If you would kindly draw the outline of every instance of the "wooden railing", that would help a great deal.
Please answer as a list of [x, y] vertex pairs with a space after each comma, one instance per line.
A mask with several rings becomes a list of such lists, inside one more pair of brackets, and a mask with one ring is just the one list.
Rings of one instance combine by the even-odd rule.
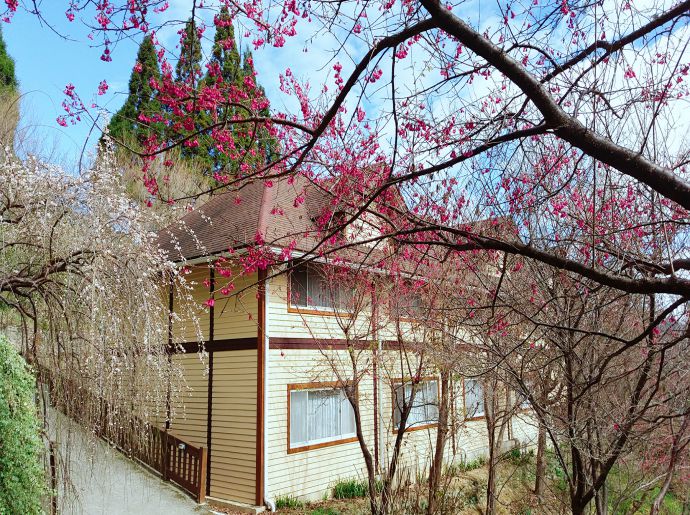
[[161, 432], [163, 441], [163, 461], [162, 474], [163, 478], [174, 482], [184, 489], [197, 497], [197, 502], [204, 503], [206, 485], [207, 451], [205, 447], [195, 447], [168, 433]]
[[[174, 436], [169, 433], [134, 416], [127, 417], [127, 423], [123, 424], [119, 418], [112, 415], [112, 410], [108, 403], [93, 393], [76, 387], [75, 383], [66, 379], [58, 386], [51, 371], [44, 367], [37, 366], [39, 381], [48, 386], [52, 403], [58, 409], [77, 422], [91, 426], [97, 436], [103, 439], [131, 458], [141, 462], [159, 474], [164, 480], [173, 482], [194, 497], [199, 504], [205, 502], [206, 492], [207, 448], [197, 447]], [[57, 394], [57, 387], [79, 397], [79, 403], [66, 403], [63, 395]], [[93, 413], [98, 413], [94, 419]]]

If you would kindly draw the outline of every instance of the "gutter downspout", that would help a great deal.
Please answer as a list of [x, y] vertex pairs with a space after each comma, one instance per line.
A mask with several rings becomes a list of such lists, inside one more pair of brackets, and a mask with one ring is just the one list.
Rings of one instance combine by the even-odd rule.
[[263, 378], [264, 400], [263, 435], [264, 433], [263, 444], [263, 468], [264, 466], [263, 479], [264, 503], [272, 513], [276, 511], [276, 505], [269, 492], [269, 488], [267, 458], [268, 453], [267, 446], [267, 441], [269, 413], [268, 401], [269, 397], [268, 392], [269, 380], [268, 382], [269, 362], [269, 328], [268, 305], [270, 297], [269, 284], [268, 280], [264, 278], [264, 300], [263, 304], [264, 340], [264, 374]]

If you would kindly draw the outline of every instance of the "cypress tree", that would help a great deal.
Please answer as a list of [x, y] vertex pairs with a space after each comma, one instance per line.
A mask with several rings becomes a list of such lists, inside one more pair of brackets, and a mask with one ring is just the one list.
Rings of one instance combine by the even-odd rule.
[[0, 28], [0, 89], [7, 91], [16, 92], [18, 85], [15, 73], [15, 64], [13, 59], [7, 52], [6, 45], [2, 36], [2, 32]]
[[[176, 81], [194, 89], [190, 95], [198, 93], [200, 84], [202, 55], [201, 43], [194, 18], [190, 18], [186, 23], [181, 39], [180, 55], [176, 67]], [[189, 146], [185, 143], [179, 147], [180, 155], [184, 158], [189, 160], [202, 170], [205, 175], [209, 175], [213, 166], [213, 159], [209, 153], [211, 137], [202, 133], [194, 138], [197, 142], [197, 146]], [[212, 123], [209, 113], [197, 110], [196, 104], [192, 102], [190, 112], [185, 116], [192, 119], [191, 129], [186, 129], [182, 126], [190, 126], [184, 119], [173, 119], [171, 141], [178, 141], [202, 130]]]
[[13, 146], [14, 138], [19, 119], [18, 82], [15, 73], [15, 63], [13, 59], [7, 52], [6, 45], [2, 36], [2, 32], [0, 29], [0, 141], [4, 145]]
[[140, 143], [153, 133], [160, 135], [162, 131], [162, 126], [161, 122], [149, 123], [145, 120], [154, 115], [161, 114], [161, 105], [157, 98], [157, 93], [150, 83], [152, 79], [159, 81], [161, 76], [154, 44], [150, 36], [146, 36], [140, 45], [137, 56], [137, 62], [129, 80], [129, 95], [123, 106], [113, 117], [109, 125], [110, 135], [117, 141], [127, 144]]
[[220, 72], [220, 76], [208, 76], [207, 81], [209, 83], [214, 84], [222, 80], [225, 85], [233, 85], [240, 86], [243, 77], [240, 63], [241, 61], [234, 35], [234, 27], [227, 7], [223, 5], [216, 19], [216, 30], [210, 63], [211, 69], [216, 63]]
[[[277, 152], [278, 144], [274, 137], [271, 136], [265, 127], [260, 127], [255, 137], [254, 146], [257, 152], [253, 158], [252, 163], [258, 166], [262, 166], [273, 159]], [[243, 54], [242, 73], [243, 77], [251, 77], [256, 84], [253, 98], [262, 101], [263, 106], [256, 114], [263, 117], [267, 117], [270, 115], [269, 104], [266, 98], [265, 90], [256, 80], [256, 75], [253, 58], [251, 51], [247, 50]], [[245, 137], [248, 145], [251, 139], [252, 128], [247, 127], [248, 131]]]
[[176, 79], [189, 85], [195, 85], [197, 80], [201, 74], [201, 62], [202, 58], [201, 43], [197, 30], [196, 24], [193, 18], [190, 18], [185, 25], [183, 36], [181, 39], [181, 46], [179, 59], [176, 66]]
[[[240, 56], [235, 39], [234, 28], [227, 7], [223, 6], [215, 19], [216, 31], [207, 73], [203, 82], [206, 87], [216, 87], [227, 95], [230, 88], [240, 88], [243, 80]], [[205, 135], [199, 149], [200, 152], [204, 152], [210, 157], [212, 172], [222, 171], [235, 173], [231, 164], [231, 157], [218, 149], [211, 135]], [[235, 114], [236, 109], [224, 104], [217, 107], [215, 112], [207, 113], [206, 120], [211, 123], [232, 118]], [[231, 124], [227, 129], [235, 134], [235, 128]]]

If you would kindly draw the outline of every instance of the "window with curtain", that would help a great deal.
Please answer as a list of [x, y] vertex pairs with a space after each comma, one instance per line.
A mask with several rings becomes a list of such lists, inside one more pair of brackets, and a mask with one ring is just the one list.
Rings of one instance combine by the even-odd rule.
[[466, 379], [464, 383], [465, 393], [465, 413], [467, 418], [482, 417], [485, 415], [484, 397], [483, 387], [479, 381], [472, 379]]
[[355, 437], [356, 433], [354, 411], [346, 396], [345, 391], [341, 388], [317, 388], [313, 389], [295, 389], [290, 391], [290, 415], [289, 448], [293, 449]]
[[516, 390], [515, 392], [518, 408], [523, 409], [528, 409], [532, 406], [528, 398], [527, 394], [519, 390]]
[[389, 307], [390, 313], [393, 318], [399, 318], [418, 319], [424, 315], [424, 300], [422, 291], [415, 289], [410, 285], [403, 291], [397, 290], [393, 290], [389, 300]]
[[316, 265], [301, 265], [292, 270], [290, 274], [290, 305], [297, 308], [348, 311], [352, 295], [344, 285], [339, 284], [337, 280], [329, 281], [322, 270]]
[[438, 381], [434, 380], [428, 380], [417, 383], [414, 398], [412, 397], [413, 387], [412, 383], [402, 384], [395, 387], [394, 394], [394, 423], [396, 429], [400, 429], [403, 410], [411, 401], [412, 405], [407, 419], [406, 426], [407, 429], [435, 424], [438, 420]]

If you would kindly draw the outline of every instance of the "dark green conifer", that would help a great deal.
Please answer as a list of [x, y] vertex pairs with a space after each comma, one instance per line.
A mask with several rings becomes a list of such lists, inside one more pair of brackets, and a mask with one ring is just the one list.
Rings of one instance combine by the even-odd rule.
[[184, 36], [181, 41], [180, 55], [176, 67], [176, 79], [189, 85], [196, 85], [201, 74], [201, 62], [202, 58], [201, 43], [198, 33], [196, 24], [194, 19], [190, 18], [186, 23], [184, 31]]
[[129, 95], [124, 105], [113, 117], [109, 125], [110, 135], [118, 142], [128, 145], [138, 145], [153, 133], [160, 135], [163, 127], [161, 123], [150, 123], [145, 120], [155, 115], [162, 115], [161, 105], [157, 98], [157, 92], [151, 85], [151, 79], [159, 82], [161, 74], [158, 63], [155, 47], [150, 36], [146, 36], [142, 42], [138, 51], [136, 64], [129, 81]]
[[2, 36], [2, 32], [0, 29], [0, 88], [4, 90], [9, 90], [13, 92], [17, 91], [18, 84], [15, 73], [15, 64], [13, 59], [7, 52], [6, 45]]
[[222, 78], [223, 83], [230, 86], [230, 84], [239, 85], [242, 79], [241, 61], [236, 42], [234, 32], [234, 28], [227, 7], [223, 6], [217, 18], [216, 30], [210, 63], [212, 67], [216, 62], [220, 71], [220, 77], [208, 77], [208, 83], [216, 83]]

